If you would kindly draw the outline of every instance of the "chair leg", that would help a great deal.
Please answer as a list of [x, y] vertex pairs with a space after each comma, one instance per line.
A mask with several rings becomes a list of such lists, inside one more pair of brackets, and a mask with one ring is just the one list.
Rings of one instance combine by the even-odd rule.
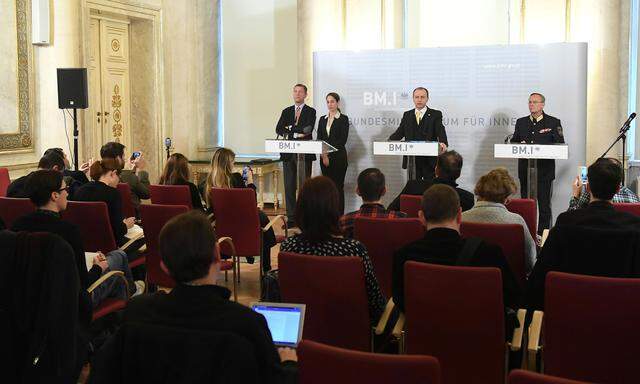
[[232, 275], [233, 283], [233, 293], [234, 301], [236, 302], [238, 301], [237, 296], [237, 289], [238, 285], [236, 281], [236, 263], [234, 262], [232, 263], [233, 271], [233, 277]]
[[239, 257], [236, 257], [237, 273], [237, 281], [239, 285], [240, 283], [240, 262]]
[[[228, 272], [226, 269], [224, 272], [225, 278], [225, 282], [228, 282]], [[233, 266], [233, 263], [232, 264]], [[234, 277], [235, 279], [235, 276]]]
[[399, 340], [399, 354], [406, 354], [406, 337], [404, 329], [401, 333]]

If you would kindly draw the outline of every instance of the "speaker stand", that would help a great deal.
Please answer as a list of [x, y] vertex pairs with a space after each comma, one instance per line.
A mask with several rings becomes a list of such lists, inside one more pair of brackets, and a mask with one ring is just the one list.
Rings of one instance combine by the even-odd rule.
[[79, 170], [78, 151], [78, 136], [79, 134], [77, 120], [77, 109], [73, 107], [73, 127], [74, 149], [74, 153], [73, 157], [74, 161], [74, 167], [76, 171]]

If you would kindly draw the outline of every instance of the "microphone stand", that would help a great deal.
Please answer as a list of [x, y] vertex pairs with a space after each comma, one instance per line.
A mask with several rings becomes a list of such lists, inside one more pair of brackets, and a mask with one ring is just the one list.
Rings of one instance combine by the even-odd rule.
[[629, 124], [625, 124], [621, 127], [619, 136], [615, 140], [604, 153], [600, 158], [604, 158], [613, 147], [621, 140], [623, 145], [622, 158], [622, 185], [625, 186], [625, 164], [626, 142], [626, 135], [631, 126], [630, 122]]

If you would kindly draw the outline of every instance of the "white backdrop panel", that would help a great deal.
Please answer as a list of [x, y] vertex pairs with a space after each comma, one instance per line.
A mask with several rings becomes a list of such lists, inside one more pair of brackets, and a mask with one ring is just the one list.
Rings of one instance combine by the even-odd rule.
[[[517, 179], [517, 160], [493, 159], [493, 144], [503, 142], [506, 135], [513, 132], [516, 119], [528, 115], [527, 99], [531, 92], [540, 92], [547, 98], [545, 112], [561, 119], [566, 140], [569, 144], [569, 160], [557, 162], [552, 206], [555, 216], [566, 209], [571, 191], [570, 185], [578, 166], [585, 163], [587, 54], [587, 43], [560, 43], [542, 45], [514, 45], [351, 51], [327, 51], [314, 53], [314, 98], [319, 116], [326, 114], [325, 95], [329, 92], [337, 92], [341, 97], [341, 110], [350, 117], [351, 125], [347, 146], [349, 166], [345, 182], [346, 211], [357, 209], [361, 202], [355, 194], [356, 179], [359, 172], [368, 167], [379, 167], [386, 175], [388, 192], [384, 199], [386, 205], [399, 193], [406, 181], [406, 172], [401, 169], [401, 159], [388, 156], [372, 156], [373, 141], [384, 141], [398, 127], [403, 112], [413, 107], [411, 94], [414, 87], [423, 86], [430, 90], [429, 108], [442, 110], [450, 148], [459, 152], [465, 160], [459, 184], [472, 192], [477, 178], [498, 166], [507, 167], [512, 175]], [[319, 163], [314, 162], [314, 173], [319, 174]]]

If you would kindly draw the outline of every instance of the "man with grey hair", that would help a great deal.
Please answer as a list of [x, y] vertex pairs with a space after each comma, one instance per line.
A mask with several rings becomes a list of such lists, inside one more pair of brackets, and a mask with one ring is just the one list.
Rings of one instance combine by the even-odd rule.
[[[535, 92], [530, 94], [528, 104], [530, 115], [520, 118], [516, 122], [514, 134], [511, 139], [511, 143], [536, 144], [547, 144], [564, 143], [564, 139], [560, 120], [544, 113], [545, 97], [540, 93]], [[555, 177], [555, 161], [551, 159], [537, 160], [537, 196], [539, 211], [539, 219], [538, 232], [542, 233], [543, 229], [549, 229], [551, 222], [551, 202], [552, 184]], [[528, 159], [518, 159], [518, 175], [520, 183], [521, 196], [525, 199], [528, 195], [528, 186], [527, 182], [528, 164]]]

